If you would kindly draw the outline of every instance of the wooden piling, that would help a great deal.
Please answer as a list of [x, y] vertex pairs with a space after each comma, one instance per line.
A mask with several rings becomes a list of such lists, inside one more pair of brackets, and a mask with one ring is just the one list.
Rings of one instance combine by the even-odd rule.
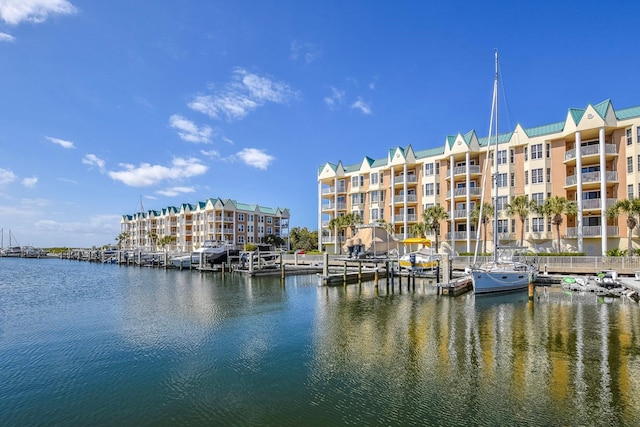
[[533, 301], [534, 299], [535, 287], [534, 288], [533, 275], [529, 273], [528, 295], [528, 297], [530, 301]]

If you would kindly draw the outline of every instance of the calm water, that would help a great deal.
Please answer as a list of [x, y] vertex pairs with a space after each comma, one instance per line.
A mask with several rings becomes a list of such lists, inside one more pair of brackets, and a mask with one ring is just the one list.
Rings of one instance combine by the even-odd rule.
[[415, 291], [387, 287], [385, 282], [333, 287], [320, 287], [316, 276], [288, 277], [283, 284], [277, 279], [134, 268], [60, 260], [0, 259], [0, 426], [49, 425], [439, 425], [640, 425], [640, 307], [626, 299], [600, 300], [594, 295], [566, 294], [560, 289], [539, 289], [534, 304], [529, 303], [526, 294], [503, 297], [438, 297], [430, 285], [417, 284]]

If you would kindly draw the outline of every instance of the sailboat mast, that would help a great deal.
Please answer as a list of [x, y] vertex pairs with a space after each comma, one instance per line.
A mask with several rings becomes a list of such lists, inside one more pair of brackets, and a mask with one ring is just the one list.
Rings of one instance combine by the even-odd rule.
[[494, 91], [495, 126], [495, 135], [494, 158], [494, 218], [493, 222], [494, 252], [494, 261], [497, 262], [498, 254], [498, 202], [498, 156], [498, 83], [498, 51], [495, 49], [495, 68]]

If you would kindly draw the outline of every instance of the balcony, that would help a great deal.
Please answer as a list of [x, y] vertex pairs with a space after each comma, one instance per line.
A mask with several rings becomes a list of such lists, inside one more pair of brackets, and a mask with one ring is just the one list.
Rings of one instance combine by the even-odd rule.
[[[407, 203], [409, 203], [413, 204], [417, 203], [417, 196], [414, 194], [410, 194], [406, 196], [407, 198]], [[399, 196], [394, 196], [394, 203], [404, 203], [404, 195], [397, 195]]]
[[394, 177], [394, 186], [397, 186], [404, 185], [405, 180], [407, 184], [416, 184], [418, 181], [417, 175], [413, 174], [405, 176], [403, 175], [398, 175]]
[[[589, 145], [581, 147], [581, 157], [584, 158], [590, 156], [598, 156], [600, 153], [600, 145]], [[565, 152], [565, 156], [564, 163], [574, 163], [576, 159], [576, 149], [572, 149]], [[605, 154], [608, 156], [614, 156], [618, 154], [615, 144], [605, 144]]]
[[531, 232], [525, 233], [525, 239], [528, 240], [537, 241], [552, 240], [553, 238], [553, 233], [551, 232], [539, 231], [541, 232]]
[[[582, 207], [583, 211], [588, 210], [602, 210], [602, 199], [583, 199], [582, 202]], [[613, 198], [606, 198], [606, 205], [605, 209], [615, 205], [617, 203], [617, 199]]]
[[[456, 188], [454, 191], [454, 197], [457, 198], [466, 198], [467, 192], [468, 189], [469, 190], [468, 192], [471, 196], [475, 196], [479, 197], [481, 194], [481, 188], [479, 187], [470, 187], [469, 189], [465, 188]], [[446, 198], [449, 199], [451, 198], [451, 190], [446, 191]]]
[[[583, 186], [590, 184], [599, 184], [601, 179], [601, 171], [595, 172], [587, 172], [581, 174], [582, 178], [582, 182]], [[618, 176], [617, 171], [606, 171], [606, 176], [605, 174], [607, 184], [611, 183], [618, 182]], [[568, 176], [565, 180], [565, 187], [568, 187], [577, 185], [577, 175]]]
[[[453, 232], [454, 241], [455, 240], [467, 240], [467, 236], [471, 236], [471, 239], [475, 240], [476, 235], [476, 231], [469, 232], [467, 231], [455, 231], [457, 232]], [[447, 232], [445, 235], [445, 240], [451, 240], [452, 234], [451, 232]]]
[[[478, 165], [470, 165], [468, 166], [458, 166], [453, 168], [453, 172], [454, 176], [465, 175], [467, 174], [467, 170], [468, 170], [470, 175], [478, 175], [482, 173], [481, 171], [481, 167]], [[447, 175], [447, 179], [449, 180], [451, 175]]]
[[462, 218], [466, 219], [468, 216], [468, 211], [465, 209], [454, 210], [454, 219], [458, 219]]
[[[399, 215], [394, 215], [394, 222], [396, 223], [405, 221], [404, 220], [404, 214], [397, 214]], [[408, 214], [407, 217], [407, 221], [410, 222], [416, 222], [418, 221], [417, 216], [416, 214]]]
[[[583, 238], [598, 237], [602, 236], [602, 226], [583, 226], [582, 229]], [[567, 229], [565, 238], [578, 238], [578, 227], [572, 227]], [[607, 226], [607, 236], [610, 237], [615, 236], [619, 236], [619, 226]]]
[[337, 207], [338, 210], [346, 210], [346, 204], [345, 202], [342, 202], [338, 203], [326, 203], [322, 205], [322, 210], [333, 210]]

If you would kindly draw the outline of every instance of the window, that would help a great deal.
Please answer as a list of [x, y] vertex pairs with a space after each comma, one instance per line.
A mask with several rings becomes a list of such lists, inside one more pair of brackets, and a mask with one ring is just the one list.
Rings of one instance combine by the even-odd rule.
[[638, 126], [637, 129], [637, 142], [640, 143], [640, 126]]
[[273, 230], [272, 227], [267, 227], [267, 233], [268, 235], [272, 235], [273, 234]]
[[532, 172], [532, 176], [531, 178], [532, 184], [541, 183], [543, 183], [543, 169], [541, 168], [537, 168], [539, 169], [534, 169], [530, 172]]
[[531, 156], [532, 160], [535, 159], [541, 159], [542, 157], [542, 144], [535, 144], [531, 146]]
[[239, 213], [238, 216], [238, 221], [244, 221], [245, 217], [244, 219], [244, 215], [243, 213]]
[[550, 158], [550, 145], [548, 142], [546, 145], [546, 157], [549, 158]]
[[547, 168], [546, 173], [546, 182], [551, 182], [551, 168]]
[[[435, 173], [438, 174], [439, 174], [439, 164], [437, 161], [435, 164]], [[639, 129], [639, 136], [640, 134], [640, 127]]]
[[239, 224], [238, 227], [238, 231], [240, 232], [244, 232], [244, 226], [243, 224]]
[[515, 187], [515, 173], [511, 173], [510, 180], [510, 185], [511, 187]]
[[544, 194], [542, 193], [533, 193], [532, 196], [532, 200], [535, 201], [538, 206], [540, 206], [543, 204], [544, 200]]
[[527, 172], [526, 170], [524, 176], [525, 185], [528, 185], [529, 183], [529, 178], [528, 180], [529, 174], [528, 170]]
[[499, 219], [497, 223], [498, 233], [508, 233], [509, 231], [508, 222], [510, 222], [506, 219]]
[[434, 174], [434, 164], [432, 163], [428, 163], [423, 166], [425, 166], [424, 171], [425, 169], [425, 176], [430, 176]]
[[496, 177], [497, 181], [496, 186], [499, 187], [507, 187], [507, 173], [498, 173]]
[[638, 170], [640, 173], [640, 155], [638, 155]]
[[532, 218], [532, 232], [544, 232], [544, 218], [542, 217], [534, 217], [536, 218]]
[[363, 193], [355, 193], [351, 195], [352, 197], [352, 204], [355, 205], [364, 204], [365, 200], [365, 194]]
[[264, 234], [264, 226], [259, 226], [258, 229], [258, 233], [260, 234]]
[[271, 217], [267, 217], [267, 224], [272, 224], [273, 222], [273, 218]]
[[527, 161], [528, 159], [528, 147], [524, 147], [524, 160]]
[[500, 150], [499, 152], [498, 150], [497, 158], [498, 164], [506, 164], [507, 162], [507, 151], [505, 150]]
[[425, 195], [428, 196], [433, 196], [434, 194], [434, 183], [429, 183], [425, 185]]
[[238, 244], [244, 244], [244, 236], [238, 236]]
[[371, 180], [371, 185], [377, 185], [379, 180], [379, 174], [377, 173], [372, 173], [370, 178]]
[[359, 176], [353, 176], [351, 179], [351, 186], [354, 188], [358, 188], [359, 186]]
[[436, 195], [440, 195], [440, 183], [436, 183]]
[[264, 223], [264, 216], [260, 215], [262, 216], [259, 216], [259, 221], [257, 222], [261, 223]]
[[628, 129], [626, 129], [626, 141], [627, 145], [631, 145], [632, 143], [632, 129], [630, 128]]
[[497, 209], [500, 210], [505, 210], [508, 203], [508, 197], [506, 196], [498, 196], [497, 198], [496, 196], [496, 201]]
[[378, 203], [378, 191], [374, 191], [370, 193], [370, 198], [371, 204]]
[[633, 199], [634, 192], [634, 188], [633, 184], [629, 184], [631, 185], [628, 185], [628, 189], [627, 194], [628, 192], [628, 198], [629, 200]]
[[510, 152], [510, 162], [512, 165], [515, 161], [515, 153], [513, 149], [511, 149]]
[[253, 225], [249, 225], [248, 227], [247, 225], [247, 229], [248, 233], [253, 233], [254, 231], [254, 227]]
[[248, 221], [250, 222], [254, 222], [254, 215], [252, 214], [251, 213], [248, 217]]
[[627, 157], [627, 173], [632, 173], [633, 171], [633, 158], [631, 157]]

